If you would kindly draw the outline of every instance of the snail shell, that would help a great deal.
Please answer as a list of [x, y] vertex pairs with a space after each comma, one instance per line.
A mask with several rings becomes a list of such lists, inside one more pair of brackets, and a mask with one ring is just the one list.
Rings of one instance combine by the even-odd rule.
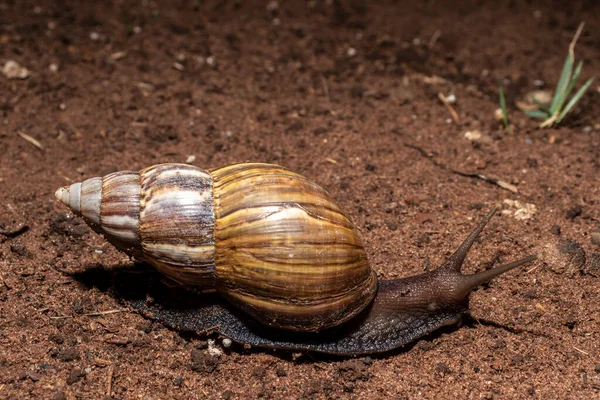
[[341, 324], [357, 315], [371, 303], [377, 292], [377, 278], [369, 264], [361, 241], [353, 225], [322, 187], [300, 175], [275, 165], [247, 163], [207, 171], [187, 164], [160, 164], [138, 171], [123, 171], [73, 184], [56, 192], [56, 197], [77, 213], [118, 248], [151, 264], [164, 275], [182, 284], [202, 289], [215, 289], [228, 301], [264, 324], [280, 328], [298, 331], [316, 331]]

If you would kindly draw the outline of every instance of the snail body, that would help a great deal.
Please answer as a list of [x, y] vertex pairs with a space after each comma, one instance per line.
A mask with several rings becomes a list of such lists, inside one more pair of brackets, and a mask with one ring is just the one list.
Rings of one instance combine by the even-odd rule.
[[140, 310], [169, 325], [184, 329], [202, 331], [215, 326], [224, 335], [238, 342], [264, 347], [302, 349], [339, 354], [359, 354], [386, 351], [403, 345], [444, 325], [456, 323], [468, 309], [468, 294], [474, 288], [500, 274], [532, 260], [534, 256], [473, 275], [461, 275], [460, 268], [470, 247], [496, 210], [491, 211], [453, 255], [435, 271], [407, 278], [377, 282], [376, 275], [369, 265], [362, 243], [353, 225], [324, 189], [301, 175], [275, 165], [247, 163], [207, 171], [187, 164], [161, 164], [138, 171], [123, 171], [88, 180], [57, 190], [56, 197], [119, 249], [154, 266], [163, 275], [186, 286], [201, 290], [215, 290], [226, 302], [216, 299], [194, 308], [170, 309], [153, 307], [136, 300], [131, 303]]

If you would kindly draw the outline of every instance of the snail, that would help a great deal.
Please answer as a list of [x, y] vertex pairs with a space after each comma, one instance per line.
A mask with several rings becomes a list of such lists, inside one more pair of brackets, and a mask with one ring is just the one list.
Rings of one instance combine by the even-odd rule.
[[279, 166], [248, 162], [207, 171], [187, 164], [160, 164], [138, 171], [123, 171], [86, 180], [57, 190], [55, 196], [120, 250], [155, 267], [163, 275], [198, 292], [209, 292], [207, 301], [196, 307], [166, 308], [147, 304], [141, 300], [130, 302], [138, 309], [167, 325], [180, 329], [203, 331], [212, 328], [236, 342], [253, 346], [305, 350], [335, 354], [352, 355], [383, 352], [400, 347], [445, 325], [457, 323], [468, 310], [468, 298], [471, 290], [497, 276], [535, 259], [535, 255], [471, 275], [461, 275], [461, 266], [470, 248], [496, 210], [492, 209], [455, 252], [438, 269], [406, 278], [379, 281], [370, 266], [363, 245], [355, 227], [323, 188], [305, 177]]

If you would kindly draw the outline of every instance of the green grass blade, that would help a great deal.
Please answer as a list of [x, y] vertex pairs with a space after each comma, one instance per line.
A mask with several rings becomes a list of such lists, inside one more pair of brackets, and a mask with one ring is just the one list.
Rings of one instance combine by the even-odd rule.
[[564, 94], [569, 83], [572, 71], [574, 59], [569, 53], [565, 60], [562, 72], [556, 87], [553, 97], [551, 105], [549, 109], [550, 114], [553, 114], [559, 110], [558, 105], [564, 103], [565, 99]]
[[[581, 60], [578, 64], [574, 71], [564, 95], [565, 100], [568, 97], [575, 86], [578, 79], [580, 75], [582, 69], [583, 61]], [[561, 108], [562, 107], [557, 108], [560, 110]]]
[[502, 113], [503, 123], [506, 130], [509, 126], [508, 121], [506, 103], [502, 85], [500, 85], [499, 88], [499, 100]]
[[545, 119], [549, 118], [550, 115], [547, 113], [543, 111], [539, 110], [526, 110], [523, 112], [529, 116], [536, 118]]
[[556, 122], [559, 123], [570, 111], [581, 98], [586, 91], [594, 80], [593, 78], [589, 78], [586, 82], [576, 93], [570, 100], [560, 114]]

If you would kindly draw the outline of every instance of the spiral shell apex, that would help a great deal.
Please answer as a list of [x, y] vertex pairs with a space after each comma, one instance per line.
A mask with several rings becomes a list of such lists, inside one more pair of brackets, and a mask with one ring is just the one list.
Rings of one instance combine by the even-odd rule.
[[363, 246], [352, 224], [323, 188], [302, 176], [278, 166], [266, 164], [240, 164], [208, 171], [185, 164], [160, 164], [137, 172], [123, 171], [73, 184], [56, 192], [56, 197], [85, 220], [119, 249], [151, 264], [168, 277], [183, 284], [203, 289], [214, 288], [231, 303], [263, 323], [281, 328], [302, 331], [314, 331], [340, 324], [361, 312], [373, 299], [377, 290], [376, 276], [369, 266]]

